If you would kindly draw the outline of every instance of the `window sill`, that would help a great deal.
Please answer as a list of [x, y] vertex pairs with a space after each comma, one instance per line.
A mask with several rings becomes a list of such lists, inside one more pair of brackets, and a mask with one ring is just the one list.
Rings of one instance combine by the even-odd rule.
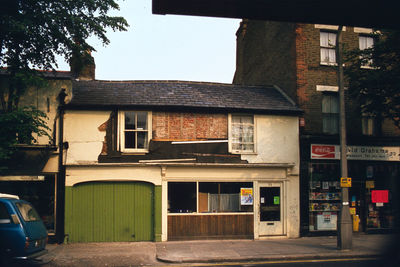
[[257, 155], [257, 152], [249, 152], [235, 151], [231, 151], [232, 154], [243, 155]]
[[122, 153], [120, 154], [125, 155], [144, 155], [148, 153], [150, 152], [147, 150], [130, 151], [128, 150], [129, 151], [125, 150], [124, 150], [120, 152]]
[[339, 65], [335, 62], [320, 62], [320, 65], [325, 66], [336, 66]]

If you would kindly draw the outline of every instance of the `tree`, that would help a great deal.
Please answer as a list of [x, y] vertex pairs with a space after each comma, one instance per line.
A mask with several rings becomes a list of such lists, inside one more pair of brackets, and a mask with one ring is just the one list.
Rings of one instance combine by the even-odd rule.
[[[113, 0], [10, 0], [0, 8], [0, 71], [6, 72], [9, 82], [0, 84], [0, 99], [1, 103], [0, 116], [1, 127], [5, 128], [6, 123], [16, 127], [7, 127], [9, 133], [0, 138], [0, 159], [10, 153], [7, 149], [17, 142], [33, 143], [32, 136], [20, 138], [28, 133], [45, 134], [45, 114], [33, 108], [19, 107], [19, 100], [22, 94], [31, 86], [37, 86], [44, 81], [40, 76], [40, 72], [33, 69], [50, 70], [55, 70], [57, 66], [56, 55], [62, 56], [69, 62], [72, 57], [84, 59], [75, 61], [82, 64], [87, 58], [87, 51], [96, 51], [87, 41], [89, 37], [93, 36], [99, 39], [104, 46], [110, 42], [106, 35], [106, 29], [110, 28], [115, 31], [125, 31], [129, 25], [123, 17], [107, 15], [111, 10], [119, 10], [118, 4]], [[19, 140], [15, 141], [18, 134]]]
[[361, 105], [361, 111], [364, 113], [393, 120], [396, 126], [400, 128], [400, 31], [396, 30], [374, 30], [374, 45], [370, 48], [362, 50], [358, 49], [347, 53], [347, 59], [350, 63], [346, 70], [346, 75], [349, 80], [349, 90], [352, 95], [357, 98]]

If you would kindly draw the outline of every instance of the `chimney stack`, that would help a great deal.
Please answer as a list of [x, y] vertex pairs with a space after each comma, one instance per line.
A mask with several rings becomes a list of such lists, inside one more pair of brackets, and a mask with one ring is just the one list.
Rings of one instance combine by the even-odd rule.
[[71, 72], [73, 75], [75, 79], [88, 81], [89, 80], [95, 80], [95, 63], [90, 51], [86, 51], [82, 53], [73, 53], [73, 54], [70, 61], [70, 66]]

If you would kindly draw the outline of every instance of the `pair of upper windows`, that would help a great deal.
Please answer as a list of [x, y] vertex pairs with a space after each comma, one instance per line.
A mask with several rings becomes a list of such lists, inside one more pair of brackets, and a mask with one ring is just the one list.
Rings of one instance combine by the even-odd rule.
[[[322, 65], [336, 65], [336, 50], [335, 50], [337, 34], [334, 32], [324, 31], [320, 31], [320, 57]], [[369, 49], [373, 47], [374, 41], [373, 37], [365, 35], [359, 35], [359, 49], [362, 50]], [[371, 66], [372, 62], [373, 61], [369, 60], [363, 63], [362, 67]]]
[[[148, 152], [149, 142], [151, 138], [152, 128], [151, 130], [152, 125], [151, 120], [152, 113], [145, 111], [119, 111], [119, 145], [120, 151], [129, 153], [130, 152], [136, 153], [137, 152]], [[230, 146], [230, 151], [234, 153], [247, 153], [255, 152], [255, 142], [254, 119], [253, 115], [231, 115], [229, 120], [230, 134], [229, 142]]]

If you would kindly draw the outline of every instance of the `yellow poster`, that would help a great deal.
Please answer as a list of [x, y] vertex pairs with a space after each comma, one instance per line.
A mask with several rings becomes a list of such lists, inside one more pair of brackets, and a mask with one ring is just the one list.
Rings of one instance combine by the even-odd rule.
[[242, 188], [240, 189], [241, 205], [253, 205], [253, 188]]

